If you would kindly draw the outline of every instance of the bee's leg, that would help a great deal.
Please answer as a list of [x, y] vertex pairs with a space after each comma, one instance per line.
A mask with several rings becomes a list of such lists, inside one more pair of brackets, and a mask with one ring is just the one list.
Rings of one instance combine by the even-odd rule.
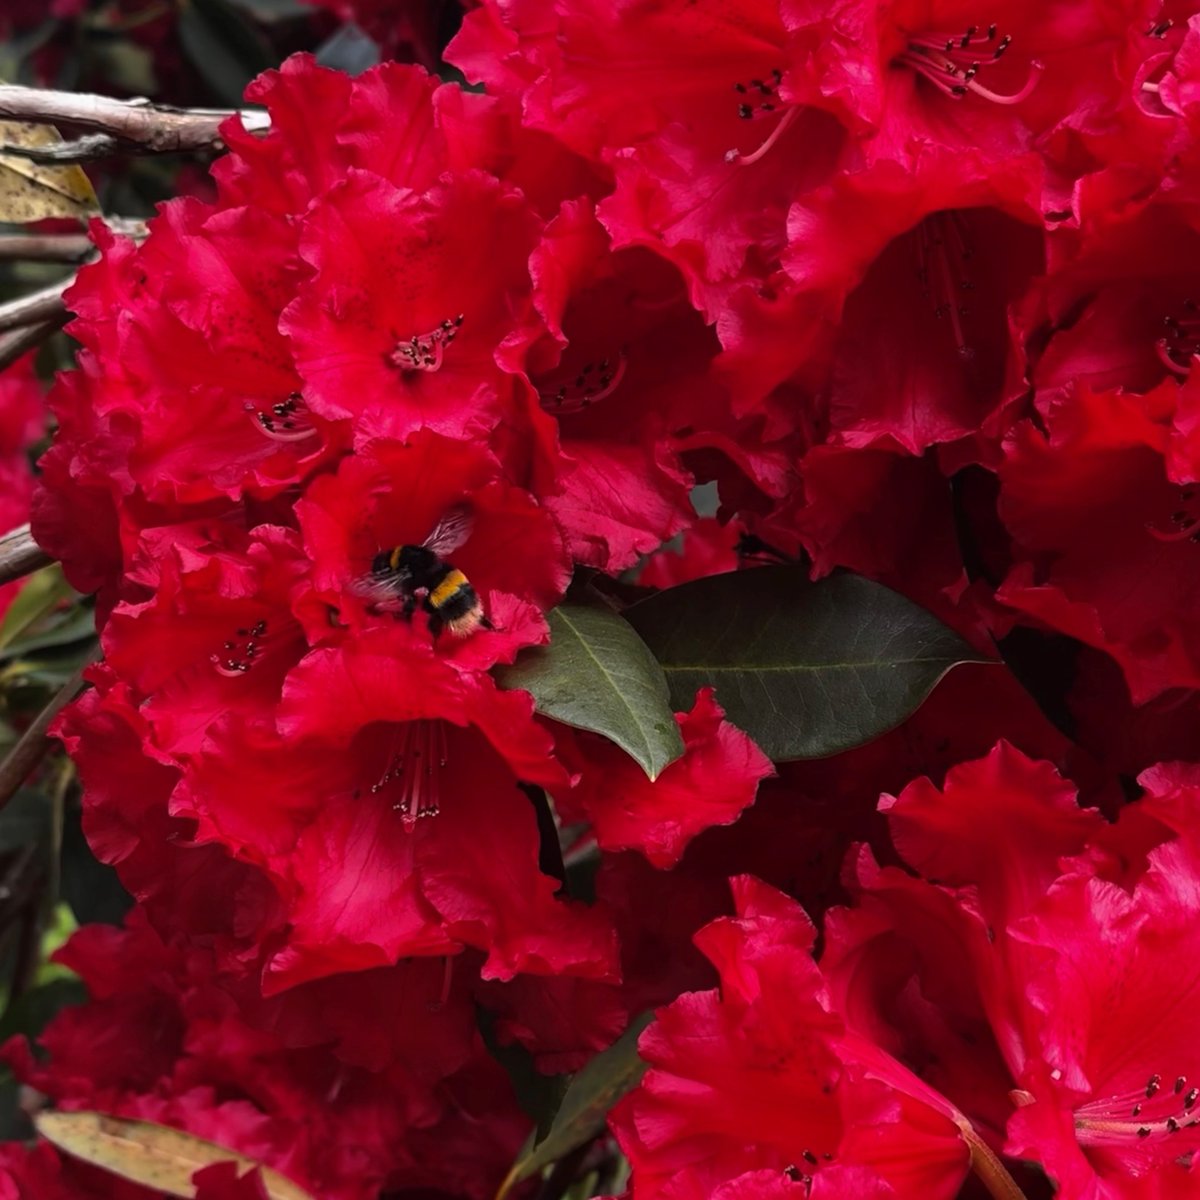
[[400, 614], [405, 621], [411, 623], [415, 609], [416, 601], [416, 596], [410, 593], [405, 596], [404, 604]]
[[432, 637], [435, 641], [445, 626], [445, 620], [436, 610], [427, 608], [429, 613], [428, 626]]
[[481, 616], [480, 624], [481, 628], [490, 631], [494, 631], [495, 627], [486, 614]]

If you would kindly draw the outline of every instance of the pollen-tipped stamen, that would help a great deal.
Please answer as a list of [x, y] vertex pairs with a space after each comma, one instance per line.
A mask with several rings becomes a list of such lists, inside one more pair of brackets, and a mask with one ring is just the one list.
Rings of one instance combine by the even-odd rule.
[[285, 400], [275, 403], [268, 409], [263, 409], [249, 401], [245, 402], [244, 409], [259, 432], [269, 439], [280, 442], [289, 443], [302, 441], [316, 435], [317, 431], [312, 423], [300, 392], [293, 392]]
[[432, 330], [400, 339], [388, 356], [389, 363], [403, 371], [418, 371], [433, 373], [439, 370], [443, 364], [445, 352], [456, 338], [465, 318], [461, 313], [454, 317], [444, 319]]
[[1002, 59], [1012, 41], [1011, 35], [1000, 36], [996, 24], [985, 27], [971, 26], [961, 35], [929, 30], [909, 38], [906, 47], [895, 62], [908, 66], [950, 98], [961, 99], [970, 93], [999, 105], [1014, 105], [1026, 99], [1036, 86], [1043, 68], [1041, 62], [1031, 61], [1029, 74], [1021, 88], [1011, 94], [997, 92], [979, 82], [978, 73]]
[[1142, 1088], [1092, 1101], [1075, 1111], [1076, 1136], [1081, 1144], [1094, 1146], [1132, 1141], [1149, 1142], [1172, 1137], [1183, 1131], [1200, 1127], [1200, 1088], [1190, 1087], [1186, 1076], [1176, 1076], [1172, 1084], [1166, 1084], [1162, 1076], [1155, 1073]]
[[238, 628], [233, 636], [224, 642], [221, 651], [212, 654], [210, 658], [217, 673], [229, 678], [241, 678], [263, 657], [265, 644], [268, 638], [268, 623], [266, 619], [261, 619], [252, 625]]
[[1190, 373], [1194, 358], [1200, 354], [1200, 307], [1192, 299], [1186, 299], [1181, 306], [1181, 311], [1165, 317], [1163, 323], [1167, 331], [1166, 335], [1157, 341], [1155, 347], [1156, 353], [1163, 365], [1174, 374], [1185, 376]]
[[[783, 79], [782, 71], [777, 68], [771, 71], [766, 79], [757, 78], [734, 84], [734, 90], [739, 95], [738, 116], [745, 120], [756, 120], [774, 116], [786, 103], [779, 97], [779, 89]], [[725, 153], [725, 162], [746, 166], [758, 162], [774, 147], [796, 118], [800, 109], [789, 106], [779, 121], [761, 144], [752, 152], [744, 154], [734, 147]]]
[[1158, 541], [1167, 543], [1180, 542], [1187, 540], [1200, 541], [1200, 506], [1195, 487], [1181, 487], [1179, 491], [1179, 507], [1171, 514], [1170, 521], [1172, 528], [1162, 529], [1149, 522], [1146, 527], [1149, 535]]
[[971, 312], [962, 295], [975, 289], [966, 266], [975, 253], [968, 240], [965, 220], [960, 213], [952, 211], [933, 214], [922, 221], [915, 232], [916, 243], [917, 273], [926, 299], [932, 303], [935, 317], [940, 320], [948, 319], [959, 358], [964, 361], [973, 360], [975, 352], [966, 339], [963, 320]]
[[399, 794], [392, 807], [401, 814], [406, 827], [410, 828], [420, 819], [437, 815], [440, 810], [440, 773], [448, 762], [446, 727], [441, 720], [414, 720], [401, 725], [396, 742], [397, 747], [381, 777], [370, 789], [375, 795], [394, 783]]
[[614, 356], [608, 356], [594, 363], [590, 362], [581, 367], [570, 384], [565, 384], [553, 389], [539, 389], [538, 395], [543, 408], [554, 415], [565, 415], [580, 412], [613, 394], [621, 383], [627, 368], [627, 355], [623, 350]]

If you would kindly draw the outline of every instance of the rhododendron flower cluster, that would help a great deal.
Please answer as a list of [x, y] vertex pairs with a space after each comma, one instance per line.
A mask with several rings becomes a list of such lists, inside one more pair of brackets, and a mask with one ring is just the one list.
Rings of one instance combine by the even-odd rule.
[[[1200, 1000], [1194, 950], [1200, 914], [1200, 11], [1156, 0], [965, 4], [957, 0], [490, 0], [471, 8], [447, 54], [467, 86], [391, 61], [351, 79], [300, 54], [253, 82], [245, 98], [270, 113], [265, 134], [227, 120], [211, 198], [166, 202], [138, 244], [94, 223], [98, 253], [66, 294], [79, 356], [49, 393], [57, 428], [34, 499], [33, 534], [96, 605], [103, 658], [55, 728], [78, 770], [87, 840], [137, 902], [124, 927], [85, 927], [59, 953], [92, 997], [2, 1057], [49, 1104], [171, 1124], [281, 1172], [317, 1197], [536, 1195], [514, 1166], [539, 1117], [528, 1082], [581, 1071], [651, 1009], [638, 1049], [647, 1073], [554, 1169], [555, 1198], [578, 1178], [646, 1200], [997, 1196], [1105, 1200], [1200, 1196]], [[790, 717], [841, 738], [824, 758], [764, 752], [775, 703], [724, 665], [640, 734], [590, 717], [588, 687], [541, 689], [536, 672], [578, 643], [635, 716], [644, 676], [563, 613], [614, 614], [658, 591], [736, 571], [745, 585], [727, 625], [771, 671], [764, 572], [863, 575], [936, 617], [970, 660], [856, 737], [840, 691]], [[0, 1178], [14, 1196], [110, 1195], [121, 1186], [41, 1147], [0, 1157]], [[259, 1185], [210, 1167], [198, 1195], [247, 1196]], [[855, 670], [852, 643], [824, 648], [809, 673]], [[650, 768], [640, 735], [676, 746]], [[922, 661], [924, 643], [904, 642], [896, 667]]]

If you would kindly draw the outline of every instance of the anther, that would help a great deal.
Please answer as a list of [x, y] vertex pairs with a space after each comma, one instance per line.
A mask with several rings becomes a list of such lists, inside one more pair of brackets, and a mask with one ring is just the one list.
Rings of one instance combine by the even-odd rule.
[[[783, 79], [782, 69], [774, 68], [767, 78], [755, 78], [734, 84], [734, 91], [740, 97], [746, 97], [737, 105], [737, 115], [743, 120], [770, 117], [780, 109], [779, 89]], [[751, 154], [743, 155], [734, 148], [725, 153], [726, 162], [738, 162], [743, 165], [758, 161], [779, 139], [784, 129], [790, 125], [796, 110], [792, 108], [785, 113], [780, 123], [768, 136], [759, 148]], [[756, 101], [750, 97], [759, 97]]]
[[395, 347], [387, 356], [388, 363], [406, 372], [412, 371], [435, 372], [442, 366], [446, 349], [453, 343], [465, 319], [464, 313], [453, 317], [444, 319], [430, 331], [399, 339]]
[[624, 349], [618, 355], [611, 357], [605, 357], [597, 363], [589, 362], [579, 369], [569, 385], [541, 388], [538, 393], [542, 407], [554, 415], [565, 415], [579, 412], [613, 394], [621, 383], [627, 369], [627, 359]]
[[266, 412], [247, 400], [242, 407], [261, 434], [272, 440], [282, 442], [299, 442], [316, 435], [317, 431], [312, 424], [300, 393], [292, 392], [284, 402], [275, 402]]
[[[905, 49], [895, 61], [899, 64], [910, 67], [919, 75], [930, 81], [940, 91], [951, 98], [960, 99], [971, 93], [997, 104], [1008, 105], [1020, 103], [1032, 92], [1043, 69], [1043, 64], [1031, 60], [1029, 74], [1023, 86], [1015, 94], [998, 93], [979, 83], [976, 77], [980, 71], [1000, 59], [1011, 43], [1011, 35], [1006, 34], [997, 41], [998, 26], [990, 23], [985, 31], [981, 32], [979, 26], [971, 25], [962, 35], [931, 31], [911, 36]], [[987, 46], [991, 54], [986, 58], [976, 57], [981, 46]]]

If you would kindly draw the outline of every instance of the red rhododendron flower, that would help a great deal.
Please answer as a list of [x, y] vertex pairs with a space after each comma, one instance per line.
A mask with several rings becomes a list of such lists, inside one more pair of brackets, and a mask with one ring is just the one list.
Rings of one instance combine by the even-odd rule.
[[383, 965], [407, 955], [454, 954], [466, 944], [488, 952], [485, 975], [507, 978], [517, 971], [566, 971], [597, 977], [613, 970], [612, 936], [602, 915], [555, 898], [559, 882], [539, 872], [537, 821], [522, 783], [560, 789], [566, 782], [548, 734], [532, 720], [531, 700], [522, 693], [500, 693], [487, 676], [461, 672], [443, 663], [404, 626], [368, 632], [341, 648], [316, 649], [288, 674], [276, 727], [221, 721], [210, 730], [211, 745], [186, 770], [172, 810], [198, 819], [200, 839], [220, 842], [263, 867], [279, 889], [291, 925], [286, 944], [270, 961], [273, 987], [336, 971]]
[[594, 735], [578, 733], [563, 751], [564, 760], [580, 778], [570, 791], [555, 797], [565, 817], [582, 816], [590, 822], [599, 845], [606, 849], [638, 849], [657, 867], [673, 866], [692, 837], [711, 825], [732, 823], [753, 800], [759, 781], [774, 772], [771, 763], [746, 734], [724, 720], [724, 712], [714, 700], [712, 688], [699, 691], [691, 713], [675, 715], [685, 747], [683, 756], [667, 766], [655, 780], [649, 780], [641, 767], [614, 745]]
[[300, 252], [315, 274], [299, 290], [283, 319], [310, 407], [328, 420], [353, 417], [359, 442], [377, 436], [401, 437], [422, 426], [446, 434], [480, 433], [509, 412], [513, 382], [495, 362], [499, 349], [528, 335], [530, 283], [526, 264], [537, 224], [521, 197], [479, 172], [469, 173], [419, 196], [366, 172], [352, 170], [307, 213]]
[[965, 1173], [966, 1152], [948, 1105], [887, 1056], [847, 1037], [841, 1016], [830, 1010], [822, 979], [810, 956], [815, 930], [798, 906], [754, 879], [742, 877], [733, 882], [738, 918], [718, 920], [698, 934], [697, 943], [721, 973], [722, 991], [687, 994], [659, 1013], [657, 1021], [642, 1037], [638, 1047], [651, 1068], [640, 1086], [613, 1114], [613, 1127], [634, 1168], [635, 1196], [699, 1197], [752, 1172], [768, 1170], [793, 1180], [819, 1179], [827, 1164], [873, 1168], [902, 1193], [905, 1188], [936, 1196], [954, 1197]]
[[[5, 1044], [5, 1057], [21, 1077], [69, 1109], [91, 1109], [175, 1125], [263, 1162], [317, 1192], [344, 1198], [374, 1196], [380, 1189], [444, 1185], [478, 1200], [491, 1195], [528, 1127], [501, 1069], [487, 1057], [474, 1025], [464, 978], [454, 981], [434, 962], [414, 963], [307, 986], [273, 1002], [257, 999], [244, 978], [218, 973], [207, 950], [184, 941], [164, 941], [135, 916], [124, 930], [99, 925], [78, 933], [58, 955], [89, 985], [91, 1004], [62, 1012], [39, 1039], [50, 1060], [39, 1064], [19, 1039]], [[474, 1150], [468, 1159], [457, 1154], [456, 1143], [469, 1130]]]
[[1018, 560], [997, 598], [1040, 622], [1063, 631], [1113, 656], [1123, 668], [1134, 702], [1143, 702], [1173, 687], [1195, 686], [1197, 680], [1192, 598], [1200, 565], [1190, 539], [1194, 524], [1190, 507], [1194, 469], [1165, 462], [1172, 431], [1188, 412], [1192, 388], [1167, 381], [1144, 397], [1095, 391], [1084, 385], [1070, 402], [1057, 406], [1047, 436], [1027, 423], [1014, 432], [1001, 467], [1000, 514], [1014, 537]]

